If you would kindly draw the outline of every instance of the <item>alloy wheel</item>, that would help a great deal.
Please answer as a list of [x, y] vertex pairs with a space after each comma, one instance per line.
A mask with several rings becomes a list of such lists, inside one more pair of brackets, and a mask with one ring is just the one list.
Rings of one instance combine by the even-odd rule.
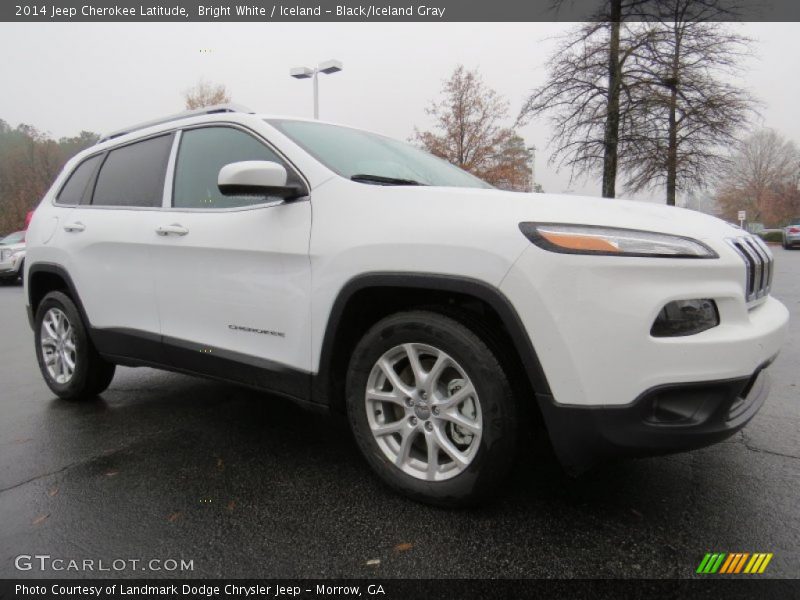
[[66, 384], [71, 380], [76, 367], [77, 355], [74, 330], [65, 313], [60, 308], [50, 308], [44, 316], [41, 324], [40, 337], [40, 344], [44, 363], [48, 373], [52, 380], [59, 384]]
[[449, 479], [463, 472], [475, 458], [480, 444], [483, 424], [478, 394], [466, 371], [450, 355], [428, 344], [406, 343], [392, 348], [382, 355], [374, 365], [367, 380], [365, 403], [369, 425], [374, 439], [385, 456], [398, 468], [407, 474], [421, 480], [438, 481]]

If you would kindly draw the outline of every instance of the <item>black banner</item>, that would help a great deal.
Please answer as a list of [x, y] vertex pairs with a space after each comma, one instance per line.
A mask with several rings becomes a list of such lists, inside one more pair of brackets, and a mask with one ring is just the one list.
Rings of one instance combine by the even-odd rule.
[[[57, 2], [15, 1], [0, 3], [0, 22], [190, 22], [194, 21], [253, 22], [457, 22], [556, 21], [560, 22], [583, 21], [602, 17], [607, 5], [607, 0], [490, 0], [208, 0], [166, 0], [162, 2], [121, 0], [109, 2], [78, 0], [62, 0]], [[792, 0], [697, 0], [695, 18], [716, 21], [800, 21], [800, 2]], [[644, 1], [636, 14], [628, 16], [628, 20], [658, 18], [658, 2]]]
[[779, 598], [788, 600], [800, 597], [800, 580], [759, 579], [751, 576], [746, 579], [717, 577], [688, 580], [410, 580], [385, 579], [381, 580], [92, 580], [0, 580], [0, 598], [21, 600], [26, 598], [55, 599], [153, 600], [192, 599], [224, 600], [238, 598], [257, 600], [318, 600], [363, 598], [378, 600], [408, 600], [420, 598], [432, 600], [486, 600], [518, 598], [568, 598], [576, 600], [597, 600], [603, 598], [647, 599], [726, 599]]

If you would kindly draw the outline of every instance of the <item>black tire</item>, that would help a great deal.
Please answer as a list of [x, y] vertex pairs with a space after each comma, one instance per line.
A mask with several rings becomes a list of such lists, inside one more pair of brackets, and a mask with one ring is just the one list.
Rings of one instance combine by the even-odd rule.
[[[115, 372], [115, 365], [103, 359], [97, 352], [88, 336], [87, 330], [78, 310], [71, 298], [62, 292], [51, 292], [41, 301], [36, 312], [34, 338], [37, 359], [42, 376], [50, 389], [61, 398], [69, 400], [87, 400], [95, 397], [109, 387]], [[65, 315], [72, 329], [74, 337], [74, 362], [75, 366], [70, 378], [64, 382], [57, 381], [50, 373], [46, 365], [42, 347], [42, 325], [45, 317], [51, 309], [58, 309]]]
[[18, 278], [17, 278], [20, 285], [24, 285], [24, 258], [19, 267], [19, 273]]
[[[352, 354], [346, 382], [346, 396], [348, 417], [355, 440], [370, 465], [389, 486], [412, 499], [430, 504], [452, 507], [474, 505], [485, 501], [494, 493], [507, 474], [515, 458], [517, 438], [517, 409], [509, 380], [500, 362], [484, 341], [470, 329], [453, 319], [434, 312], [415, 311], [395, 314], [378, 322], [362, 338]], [[365, 398], [370, 374], [379, 359], [386, 353], [403, 344], [420, 344], [438, 349], [456, 361], [470, 380], [477, 394], [482, 423], [480, 440], [468, 465], [458, 474], [440, 481], [428, 481], [406, 473], [394, 464], [381, 448], [372, 433]], [[423, 443], [429, 443], [427, 437], [423, 437]]]

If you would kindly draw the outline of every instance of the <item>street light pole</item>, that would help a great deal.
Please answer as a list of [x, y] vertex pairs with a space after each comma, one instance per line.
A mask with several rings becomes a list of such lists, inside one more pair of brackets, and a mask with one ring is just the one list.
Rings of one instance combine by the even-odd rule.
[[343, 67], [341, 61], [332, 59], [320, 63], [316, 68], [304, 67], [297, 67], [290, 69], [290, 76], [299, 79], [306, 79], [311, 78], [313, 81], [313, 96], [314, 118], [319, 119], [319, 102], [318, 77], [319, 73], [332, 74], [341, 71]]
[[319, 69], [315, 69], [313, 79], [313, 94], [314, 106], [313, 104], [314, 112], [314, 119], [317, 120], [319, 119], [319, 102], [318, 79]]
[[531, 154], [531, 191], [535, 191], [535, 158], [537, 149], [535, 145], [531, 145], [527, 149]]

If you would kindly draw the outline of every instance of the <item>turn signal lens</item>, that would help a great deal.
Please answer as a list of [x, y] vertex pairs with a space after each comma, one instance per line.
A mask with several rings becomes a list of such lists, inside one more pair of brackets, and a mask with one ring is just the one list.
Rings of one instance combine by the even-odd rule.
[[540, 232], [543, 238], [555, 245], [567, 249], [586, 251], [596, 251], [617, 253], [620, 251], [618, 247], [609, 241], [605, 239], [597, 237], [560, 233], [545, 230]]
[[675, 258], [718, 258], [717, 254], [705, 244], [691, 238], [667, 234], [628, 229], [586, 225], [539, 223], [521, 223], [519, 227], [523, 234], [533, 243], [546, 250], [562, 253]]

